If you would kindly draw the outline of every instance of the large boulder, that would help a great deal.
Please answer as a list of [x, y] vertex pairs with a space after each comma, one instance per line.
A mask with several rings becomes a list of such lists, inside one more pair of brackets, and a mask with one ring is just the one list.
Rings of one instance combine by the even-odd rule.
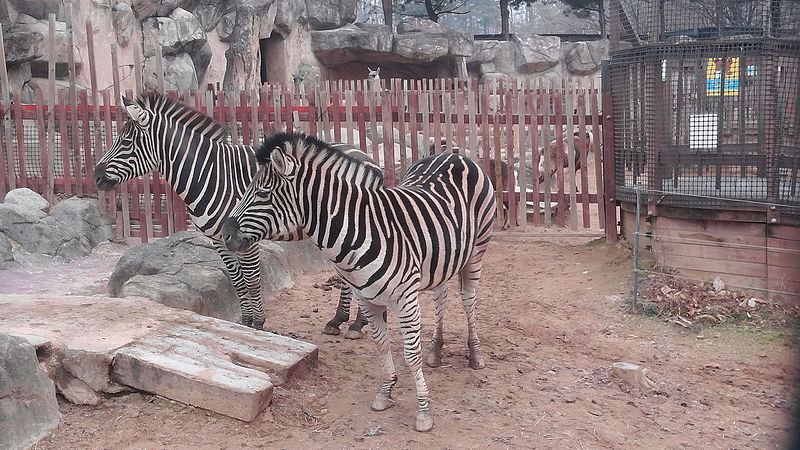
[[8, 67], [8, 75], [9, 91], [13, 93], [21, 91], [24, 85], [30, 81], [32, 77], [32, 75], [30, 63], [26, 62], [12, 65]]
[[359, 24], [355, 25], [347, 25], [334, 30], [316, 31], [311, 31], [312, 49], [317, 57], [323, 64], [334, 66], [351, 61], [368, 59], [371, 54], [385, 54], [392, 51], [393, 35], [389, 27], [385, 25], [373, 24]]
[[238, 320], [240, 313], [236, 293], [227, 275], [224, 264], [208, 238], [196, 231], [185, 231], [176, 233], [169, 237], [133, 247], [122, 256], [109, 279], [108, 286], [109, 295], [113, 297], [139, 296], [149, 298], [169, 306], [182, 308], [210, 316], [233, 321]]
[[608, 40], [600, 40], [602, 41], [580, 42], [563, 42], [562, 48], [564, 64], [569, 72], [576, 75], [591, 75], [600, 69], [601, 64], [604, 59], [608, 59]]
[[130, 4], [123, 1], [117, 1], [111, 9], [112, 24], [116, 33], [116, 39], [120, 46], [126, 47], [130, 40], [134, 29], [136, 18]]
[[10, 204], [19, 205], [23, 207], [40, 211], [46, 211], [50, 206], [48, 201], [38, 193], [28, 188], [18, 188], [8, 192], [5, 197], [4, 202], [6, 204]]
[[9, 449], [24, 449], [34, 444], [59, 425], [60, 419], [54, 384], [40, 366], [34, 348], [24, 338], [0, 334], [0, 417], [3, 431], [0, 435], [0, 448]]
[[338, 28], [354, 22], [356, 18], [356, 10], [357, 0], [330, 0], [326, 1], [312, 0], [306, 0], [306, 8], [307, 20], [312, 29], [319, 30], [326, 30]]
[[202, 84], [204, 79], [207, 68], [208, 68], [212, 58], [212, 50], [210, 45], [207, 41], [203, 46], [195, 51], [191, 56], [194, 67], [198, 85]]
[[305, 23], [306, 11], [306, 0], [282, 0], [277, 2], [277, 7], [276, 16], [274, 22], [275, 29], [284, 35], [287, 35], [293, 31], [299, 23]]
[[186, 6], [192, 3], [195, 0], [130, 0], [131, 6], [139, 20], [143, 20], [152, 16], [167, 16], [177, 8]]
[[[186, 309], [205, 315], [238, 322], [240, 314], [237, 296], [221, 259], [208, 238], [196, 231], [183, 231], [163, 239], [131, 248], [121, 257], [108, 281], [109, 295], [113, 297], [144, 297], [172, 307]], [[308, 241], [284, 243], [261, 242], [262, 296], [292, 287], [294, 274], [300, 271], [325, 267], [325, 261], [321, 253]]]
[[411, 60], [423, 62], [430, 62], [441, 58], [445, 56], [449, 53], [449, 40], [446, 35], [432, 34], [417, 32], [397, 35], [394, 41], [393, 52], [402, 57]]
[[19, 12], [33, 17], [37, 19], [47, 19], [49, 14], [58, 14], [63, 0], [9, 0], [9, 3]]
[[404, 17], [398, 24], [396, 28], [397, 34], [401, 34], [413, 32], [438, 33], [444, 33], [448, 30], [444, 26], [440, 24], [427, 19], [415, 17]]
[[184, 9], [180, 8], [176, 8], [169, 16], [173, 21], [177, 30], [177, 36], [180, 49], [186, 52], [191, 53], [200, 48], [206, 43], [207, 39], [206, 34], [200, 22], [195, 15]]
[[101, 215], [96, 199], [72, 197], [56, 204], [50, 211], [50, 216], [54, 218], [58, 221], [59, 225], [66, 229], [85, 236], [90, 240], [93, 245], [97, 245], [108, 240], [112, 239], [114, 234], [112, 226], [114, 222], [111, 218]]
[[182, 53], [174, 56], [166, 56], [164, 59], [164, 88], [169, 91], [172, 90], [180, 92], [192, 91], [197, 90], [199, 85], [194, 62], [188, 53]]
[[17, 27], [10, 30], [4, 34], [5, 52], [7, 64], [30, 62], [44, 55], [45, 40], [43, 34], [24, 29], [26, 28]]
[[10, 242], [3, 232], [0, 232], [0, 270], [7, 269], [11, 268], [15, 266], [15, 259], [13, 255], [13, 250]]
[[555, 66], [560, 62], [561, 54], [561, 43], [560, 38], [553, 36], [542, 36], [531, 34], [522, 34], [518, 33], [513, 36], [512, 41], [516, 48], [516, 67], [518, 72], [527, 74], [539, 72], [543, 72]]

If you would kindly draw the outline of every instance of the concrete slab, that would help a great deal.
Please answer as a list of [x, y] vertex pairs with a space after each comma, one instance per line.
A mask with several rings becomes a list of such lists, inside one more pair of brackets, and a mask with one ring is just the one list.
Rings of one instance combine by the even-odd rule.
[[[240, 325], [172, 308], [141, 298], [78, 297], [74, 296], [51, 297], [39, 295], [0, 295], [0, 333], [36, 336], [49, 343], [54, 350], [62, 352], [64, 357], [54, 359], [70, 361], [76, 351], [98, 354], [103, 357], [93, 358], [92, 370], [109, 373], [116, 382], [247, 421], [254, 419], [271, 401], [273, 387], [298, 374], [317, 358], [318, 348], [314, 345], [271, 333], [256, 331]], [[99, 361], [113, 361], [111, 367], [95, 364]], [[92, 374], [83, 373], [81, 379], [91, 380]], [[75, 366], [70, 368], [69, 373], [77, 373]]]

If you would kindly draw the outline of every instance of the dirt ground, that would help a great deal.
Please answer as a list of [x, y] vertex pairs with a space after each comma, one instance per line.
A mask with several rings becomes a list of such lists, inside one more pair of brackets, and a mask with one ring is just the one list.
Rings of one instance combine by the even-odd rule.
[[[94, 408], [61, 403], [63, 419], [59, 429], [36, 446], [41, 449], [180, 448], [655, 448], [780, 448], [788, 433], [797, 363], [793, 352], [797, 337], [786, 330], [756, 330], [738, 325], [687, 330], [654, 318], [628, 314], [623, 297], [629, 294], [630, 255], [625, 249], [568, 237], [536, 237], [524, 234], [497, 236], [488, 252], [479, 296], [478, 323], [488, 367], [478, 371], [467, 368], [466, 325], [459, 300], [451, 296], [446, 321], [443, 367], [424, 370], [431, 393], [435, 427], [427, 435], [413, 431], [416, 404], [413, 380], [404, 365], [395, 329], [393, 351], [398, 369], [397, 405], [384, 412], [372, 412], [369, 407], [383, 375], [370, 337], [354, 341], [319, 333], [335, 309], [338, 290], [324, 291], [312, 286], [325, 281], [333, 272], [309, 274], [296, 280], [296, 286], [266, 304], [269, 330], [296, 337], [320, 346], [319, 363], [302, 377], [276, 389], [272, 406], [250, 424], [148, 394], [132, 394], [113, 398]], [[658, 390], [646, 392], [619, 382], [609, 374], [613, 362], [635, 363], [649, 369]], [[423, 296], [423, 333], [430, 336], [433, 311], [428, 295]]]

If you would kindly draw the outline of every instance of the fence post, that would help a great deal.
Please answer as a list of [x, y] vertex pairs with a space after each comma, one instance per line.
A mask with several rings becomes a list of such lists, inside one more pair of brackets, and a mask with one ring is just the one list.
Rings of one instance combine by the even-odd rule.
[[610, 66], [607, 60], [602, 63], [602, 103], [603, 125], [603, 143], [602, 156], [604, 187], [605, 217], [605, 227], [607, 243], [617, 243], [616, 185], [614, 142], [613, 101]]
[[[4, 150], [3, 158], [0, 158], [0, 198], [4, 197], [6, 192], [16, 188], [16, 179], [14, 159], [14, 154], [11, 139], [11, 128], [6, 116], [10, 110], [10, 104], [7, 69], [4, 62], [0, 68], [0, 101], [2, 105], [3, 137], [3, 142], [0, 142]], [[0, 61], [5, 61], [5, 51], [2, 25], [0, 25]], [[5, 176], [5, 182], [1, 182]]]
[[640, 225], [641, 203], [641, 192], [642, 188], [640, 184], [635, 187], [636, 201], [636, 208], [635, 227], [633, 251], [633, 263], [632, 278], [633, 282], [632, 293], [632, 308], [635, 310], [638, 297], [638, 273], [639, 269], [638, 265], [639, 257], [640, 235]]

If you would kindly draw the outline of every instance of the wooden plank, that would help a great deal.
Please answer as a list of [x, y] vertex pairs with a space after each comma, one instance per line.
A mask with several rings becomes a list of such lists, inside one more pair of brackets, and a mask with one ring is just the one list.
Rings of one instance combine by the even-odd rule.
[[391, 94], [386, 91], [380, 91], [382, 128], [383, 132], [383, 146], [384, 168], [384, 176], [387, 186], [396, 186], [395, 163], [395, 156], [393, 134]]
[[734, 235], [722, 236], [718, 234], [699, 231], [676, 230], [670, 229], [665, 229], [656, 223], [655, 229], [656, 231], [655, 235], [675, 238], [688, 239], [699, 241], [708, 241], [718, 243], [743, 244], [745, 245], [766, 246], [766, 238], [762, 236], [752, 235]]
[[[540, 188], [538, 167], [539, 161], [539, 155], [538, 151], [539, 141], [539, 128], [537, 124], [536, 118], [538, 114], [537, 103], [537, 95], [533, 87], [533, 80], [531, 80], [532, 88], [526, 93], [527, 101], [527, 113], [532, 119], [528, 126], [530, 159], [531, 169], [531, 191], [534, 196], [538, 197]], [[544, 225], [543, 218], [540, 211], [540, 203], [537, 198], [533, 202], [533, 221], [535, 225]]]
[[[580, 164], [580, 192], [585, 193], [589, 193], [589, 187], [588, 174], [589, 170], [588, 161], [589, 143], [586, 137], [587, 133], [586, 122], [586, 92], [579, 77], [577, 84], [577, 92], [578, 132], [577, 142], [578, 148], [578, 157]], [[583, 228], [591, 228], [590, 217], [590, 206], [588, 200], [588, 196], [584, 195], [581, 209], [582, 213], [582, 224]]]
[[[513, 84], [509, 86], [506, 92], [504, 105], [505, 109], [506, 123], [504, 128], [506, 139], [506, 160], [508, 167], [506, 185], [506, 190], [510, 196], [515, 192], [516, 182], [514, 175], [514, 162], [515, 150], [513, 116], [516, 109], [516, 93], [518, 80], [515, 79]], [[515, 201], [509, 201], [507, 214], [509, 223], [513, 226], [517, 226], [517, 212], [516, 214], [517, 205]]]
[[[566, 163], [567, 167], [567, 186], [569, 198], [569, 228], [576, 231], [578, 227], [576, 195], [576, 176], [574, 126], [573, 112], [575, 108], [575, 102], [573, 86], [574, 81], [570, 78], [567, 88], [563, 90], [566, 106], [566, 153], [567, 159]], [[564, 155], [560, 151], [558, 155]]]
[[[16, 134], [17, 159], [19, 171], [19, 186], [30, 186], [28, 178], [27, 169], [26, 152], [24, 135], [23, 110], [19, 92], [13, 93], [14, 103], [11, 107], [14, 115], [15, 128]], [[13, 158], [9, 156], [9, 161], [13, 161]], [[7, 133], [8, 138], [10, 141], [10, 133]]]
[[47, 148], [47, 142], [45, 116], [46, 115], [43, 94], [42, 90], [36, 90], [36, 104], [35, 111], [38, 131], [39, 163], [39, 175], [36, 180], [36, 191], [44, 193], [46, 189], [47, 171], [50, 166], [48, 159]]
[[[599, 226], [601, 229], [605, 228], [605, 208], [604, 193], [603, 168], [600, 145], [601, 140], [599, 120], [592, 120], [592, 130], [591, 151], [593, 152], [596, 188], [599, 199], [597, 203], [599, 222]], [[590, 82], [589, 105], [591, 118], [595, 118], [599, 116], [598, 105], [598, 93], [595, 84], [595, 79], [591, 77]]]
[[656, 218], [657, 229], [662, 229], [681, 230], [707, 233], [716, 236], [724, 240], [727, 236], [732, 235], [746, 234], [747, 235], [758, 236], [762, 239], [766, 237], [766, 224], [760, 223], [727, 222], [721, 221], [691, 220], [670, 218], [661, 216]]
[[551, 84], [553, 95], [555, 122], [555, 170], [558, 190], [557, 191], [556, 200], [559, 206], [556, 212], [556, 221], [557, 225], [562, 227], [566, 225], [565, 215], [566, 209], [564, 206], [565, 198], [564, 158], [564, 143], [563, 139], [564, 133], [563, 100], [562, 101], [563, 90], [560, 89], [555, 80], [551, 80]]
[[[517, 114], [520, 118], [518, 127], [519, 131], [518, 159], [519, 163], [519, 177], [517, 181], [520, 188], [519, 200], [517, 206], [517, 222], [521, 227], [527, 223], [527, 202], [526, 200], [528, 188], [527, 169], [527, 153], [530, 149], [530, 136], [525, 124], [529, 109], [526, 101], [524, 83], [521, 90], [520, 88], [517, 93]], [[513, 160], [509, 166], [510, 171], [513, 171]]]
[[[0, 160], [0, 199], [4, 199], [6, 192], [17, 188], [16, 173], [14, 159], [14, 151], [12, 143], [12, 130], [7, 115], [11, 109], [7, 69], [6, 64], [0, 64], [0, 105], [2, 108], [2, 115], [0, 117], [3, 121], [3, 141], [0, 143], [5, 151]], [[0, 25], [0, 61], [5, 61], [5, 45], [2, 25]], [[24, 161], [24, 156], [20, 161]]]
[[230, 120], [229, 127], [232, 145], [237, 145], [241, 144], [239, 132], [239, 123], [237, 111], [237, 105], [236, 96], [232, 93], [223, 93], [223, 97], [225, 97], [225, 102], [229, 103], [228, 111], [230, 112]]
[[293, 109], [294, 101], [293, 92], [288, 91], [285, 87], [282, 90], [281, 95], [283, 99], [284, 111], [282, 112], [282, 116], [285, 121], [285, 129], [289, 132], [294, 132], [296, 125], [299, 129], [299, 124], [295, 124]]
[[777, 238], [767, 237], [767, 247], [786, 250], [788, 252], [800, 251], [800, 241], [784, 239]]
[[800, 283], [776, 278], [768, 278], [767, 283], [767, 288], [774, 293], [768, 294], [770, 299], [774, 299], [792, 302], [797, 302], [800, 298]]
[[69, 137], [67, 131], [66, 100], [63, 88], [58, 91], [57, 104], [57, 108], [59, 116], [59, 132], [61, 140], [61, 160], [63, 167], [63, 192], [68, 195], [72, 194], [72, 179], [70, 167], [70, 154]]
[[767, 250], [766, 255], [766, 262], [770, 268], [775, 267], [789, 268], [794, 269], [796, 279], [800, 282], [800, 252], [792, 252]]
[[467, 116], [469, 124], [468, 129], [468, 151], [464, 153], [470, 157], [477, 160], [478, 156], [478, 139], [477, 116], [477, 93], [473, 88], [466, 91], [467, 101]]
[[[93, 180], [93, 170], [95, 161], [100, 159], [95, 157], [95, 153], [100, 151], [102, 143], [100, 134], [98, 130], [101, 120], [99, 105], [97, 74], [93, 37], [94, 35], [91, 19], [86, 19], [86, 33], [90, 80], [91, 96], [91, 109], [92, 113], [91, 120], [92, 132], [94, 136], [94, 148], [87, 147], [85, 156], [86, 164], [86, 180]], [[98, 200], [101, 205], [106, 205], [106, 193], [103, 191], [98, 191]], [[97, 191], [93, 186], [92, 191]]]
[[[104, 90], [102, 94], [104, 110], [105, 146], [109, 150], [113, 145], [112, 123], [111, 116], [111, 107], [114, 103], [108, 90]], [[107, 198], [109, 202], [107, 212], [110, 217], [116, 218], [117, 214], [116, 195], [111, 193]], [[98, 158], [102, 157], [102, 153], [98, 153]]]
[[772, 280], [778, 280], [789, 281], [795, 283], [800, 283], [800, 271], [798, 271], [796, 267], [789, 267], [769, 266], [769, 274], [768, 278]]
[[716, 266], [717, 260], [726, 261], [733, 261], [766, 264], [768, 259], [767, 253], [764, 249], [754, 248], [735, 248], [719, 246], [709, 240], [709, 245], [699, 244], [695, 244], [671, 240], [667, 239], [655, 238], [652, 244], [654, 252], [658, 257], [675, 256], [682, 256], [707, 259], [710, 268]]
[[[445, 147], [444, 151], [451, 153], [453, 152], [453, 145], [452, 100], [450, 92], [445, 92], [442, 96], [442, 102], [444, 117], [444, 135]], [[437, 142], [436, 146], [440, 146]]]
[[[116, 129], [119, 134], [121, 132], [125, 118], [124, 106], [119, 104], [122, 91], [120, 82], [118, 69], [119, 65], [118, 58], [118, 52], [116, 43], [112, 43], [110, 49], [111, 49], [112, 71], [112, 78], [114, 93], [112, 101], [109, 105], [116, 105], [115, 118]], [[117, 237], [127, 238], [130, 237], [130, 217], [128, 187], [126, 182], [116, 188], [117, 193], [113, 197], [115, 200], [119, 198], [121, 214], [115, 214], [116, 218], [116, 229]]]
[[[766, 265], [763, 263], [751, 263], [738, 261], [724, 260], [716, 260], [712, 266], [706, 258], [683, 256], [658, 255], [658, 261], [662, 266], [671, 268], [704, 271], [723, 275], [727, 274], [732, 275], [748, 276], [759, 278], [766, 278], [767, 274]], [[714, 270], [708, 270], [712, 267]]]
[[609, 92], [604, 92], [602, 98], [603, 112], [603, 148], [602, 152], [603, 172], [603, 180], [604, 190], [603, 197], [604, 201], [606, 238], [608, 243], [616, 243], [618, 239], [617, 232], [616, 182], [614, 162], [614, 125], [612, 113], [613, 109], [613, 95]]
[[[481, 165], [485, 173], [491, 177], [490, 170], [490, 159], [491, 157], [489, 148], [490, 144], [490, 134], [488, 114], [489, 112], [489, 98], [487, 88], [484, 86], [480, 86], [478, 90], [478, 97], [480, 113], [480, 131], [482, 148], [481, 149]], [[491, 178], [494, 180], [493, 186], [497, 191], [498, 187], [496, 178]], [[501, 204], [496, 206], [501, 209]]]
[[246, 91], [241, 91], [239, 94], [239, 112], [236, 116], [241, 118], [242, 128], [242, 145], [252, 145], [251, 141], [250, 120], [250, 115], [248, 105], [248, 97]]
[[337, 83], [337, 86], [332, 95], [332, 118], [331, 118], [333, 129], [333, 138], [335, 142], [343, 142], [342, 137], [342, 121], [341, 110], [343, 102], [341, 89], [339, 87], [341, 83]]
[[81, 176], [78, 176], [79, 181], [81, 181], [85, 193], [90, 193], [95, 191], [96, 189], [92, 182], [93, 177], [90, 172], [92, 164], [91, 136], [90, 119], [90, 114], [88, 102], [88, 92], [84, 90], [79, 93], [80, 99], [80, 105], [79, 110], [82, 118], [83, 140], [83, 158], [79, 163], [81, 167], [76, 167], [76, 174], [82, 171], [84, 179], [83, 181], [80, 180]]
[[430, 132], [431, 124], [433, 119], [431, 115], [431, 98], [429, 92], [424, 92], [420, 97], [419, 111], [423, 114], [421, 120], [423, 140], [422, 141], [422, 146], [419, 150], [421, 159], [429, 155], [430, 137]]
[[308, 106], [308, 117], [307, 124], [308, 133], [314, 136], [318, 135], [317, 109], [317, 105], [316, 101], [317, 97], [316, 92], [312, 92], [307, 98]]
[[540, 91], [542, 110], [544, 121], [542, 129], [543, 138], [541, 145], [543, 149], [541, 157], [543, 160], [543, 179], [544, 183], [543, 190], [545, 198], [544, 203], [544, 224], [546, 228], [552, 226], [552, 188], [551, 184], [552, 180], [551, 153], [553, 149], [551, 144], [550, 127], [552, 123], [550, 111], [551, 107], [551, 103], [552, 83], [548, 88], [545, 81], [541, 80], [542, 82]]
[[766, 228], [767, 237], [768, 236], [772, 238], [783, 239], [794, 241], [800, 241], [800, 228], [796, 227], [779, 225], [768, 225]]
[[[506, 223], [507, 212], [504, 207], [503, 198], [503, 192], [506, 191], [507, 180], [502, 177], [501, 164], [502, 166], [501, 141], [501, 134], [499, 117], [500, 113], [500, 107], [494, 111], [493, 118], [493, 129], [495, 170], [494, 179], [496, 180], [497, 216], [498, 221], [501, 225]], [[496, 84], [493, 84], [493, 89], [496, 93]]]
[[44, 197], [49, 201], [52, 206], [55, 202], [55, 161], [56, 157], [55, 152], [55, 106], [56, 100], [55, 77], [55, 14], [49, 14], [48, 17], [48, 90], [47, 101], [48, 109], [47, 113], [48, 117], [47, 124], [47, 143], [48, 163], [46, 172]]
[[247, 93], [250, 100], [250, 128], [252, 144], [255, 148], [259, 146], [263, 138], [264, 134], [260, 129], [260, 122], [258, 119], [259, 95], [258, 90], [252, 90]]
[[363, 90], [356, 90], [355, 92], [356, 108], [356, 117], [355, 117], [358, 133], [359, 142], [358, 145], [362, 152], [369, 154], [369, 150], [366, 143], [366, 128], [365, 117], [366, 113], [365, 106], [365, 98]]
[[325, 80], [324, 89], [320, 89], [319, 86], [314, 87], [317, 98], [317, 104], [319, 111], [317, 118], [322, 119], [323, 137], [326, 142], [331, 142], [331, 135], [330, 118], [332, 101], [330, 85], [330, 80]]
[[[436, 90], [432, 94], [431, 98], [433, 115], [432, 129], [433, 141], [426, 144], [429, 148], [424, 149], [426, 156], [432, 154], [441, 152], [442, 132], [442, 124], [441, 120], [442, 108], [442, 100], [440, 91]], [[432, 144], [433, 151], [429, 150]]]
[[[407, 130], [406, 125], [406, 112], [408, 108], [407, 95], [407, 90], [402, 88], [399, 80], [395, 80], [395, 85], [393, 90], [397, 95], [398, 126], [400, 159], [400, 169], [397, 181], [402, 180], [406, 173], [408, 161], [406, 135]], [[412, 133], [411, 138], [414, 138]]]
[[355, 101], [355, 95], [353, 89], [348, 89], [345, 93], [345, 112], [346, 142], [352, 145], [357, 146], [363, 151], [366, 149], [360, 144], [360, 137], [357, 143], [353, 136], [354, 126], [354, 119], [353, 112]]
[[419, 146], [419, 135], [418, 131], [419, 127], [418, 119], [419, 103], [419, 91], [410, 91], [408, 97], [409, 121], [409, 128], [411, 139], [410, 147], [411, 149], [411, 158], [412, 164], [419, 160], [420, 151]]
[[752, 289], [752, 294], [759, 297], [764, 297], [766, 292], [762, 290], [767, 288], [767, 279], [763, 277], [758, 277], [743, 275], [738, 275], [716, 272], [712, 270], [702, 270], [680, 269], [677, 274], [696, 279], [705, 280], [710, 284], [717, 275], [732, 289], [737, 291], [741, 291], [742, 287]]
[[282, 112], [282, 93], [279, 89], [271, 90], [272, 100], [272, 106], [274, 113], [274, 120], [272, 126], [273, 134], [282, 131], [286, 131], [283, 125]]
[[370, 155], [374, 160], [377, 163], [384, 169], [385, 165], [380, 165], [381, 157], [379, 153], [378, 143], [377, 120], [377, 107], [379, 99], [378, 94], [374, 89], [370, 89], [366, 80], [363, 80], [363, 91], [367, 94], [367, 98], [369, 110], [369, 114], [368, 118], [369, 122], [371, 142]]

